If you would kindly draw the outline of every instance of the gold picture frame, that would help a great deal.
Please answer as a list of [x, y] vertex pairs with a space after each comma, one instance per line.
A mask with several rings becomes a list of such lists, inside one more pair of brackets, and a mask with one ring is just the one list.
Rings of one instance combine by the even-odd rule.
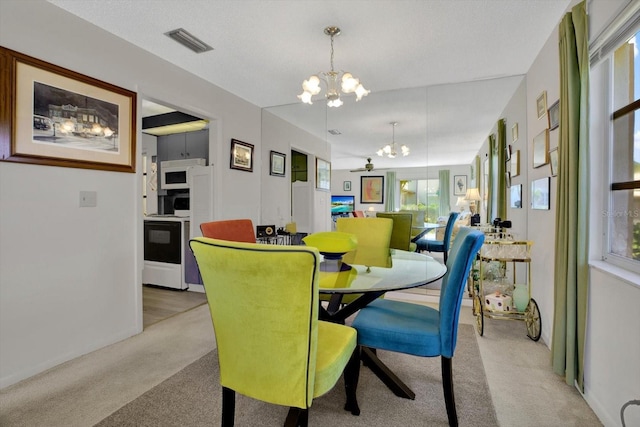
[[136, 154], [136, 93], [15, 51], [0, 46], [0, 87], [7, 90], [7, 95], [0, 98], [0, 159], [4, 161], [63, 167], [81, 168], [134, 173]]
[[549, 151], [549, 161], [551, 172], [551, 176], [555, 177], [556, 175], [557, 177], [558, 169], [558, 160], [559, 162], [558, 155], [558, 149], [557, 147]]
[[546, 91], [544, 91], [537, 97], [536, 101], [537, 115], [538, 119], [542, 118], [547, 112], [547, 95]]
[[533, 161], [533, 168], [538, 168], [549, 163], [549, 158], [548, 154], [549, 148], [549, 130], [545, 129], [534, 137], [532, 147], [533, 153], [532, 157]]
[[510, 161], [510, 170], [511, 176], [512, 178], [517, 176], [520, 175], [520, 150], [516, 150], [512, 155]]

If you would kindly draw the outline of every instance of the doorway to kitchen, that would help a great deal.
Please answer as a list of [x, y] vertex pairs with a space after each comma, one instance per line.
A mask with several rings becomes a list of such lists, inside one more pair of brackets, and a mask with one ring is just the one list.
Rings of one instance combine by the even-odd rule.
[[[164, 221], [178, 226], [182, 234], [178, 239], [170, 239], [160, 232], [156, 233], [158, 242], [155, 246], [147, 248], [147, 235], [145, 231], [142, 244], [145, 254], [145, 270], [148, 259], [152, 259], [161, 266], [146, 275], [143, 270], [142, 300], [143, 328], [207, 303], [204, 292], [194, 292], [192, 288], [202, 288], [202, 286], [190, 285], [193, 281], [187, 279], [188, 263], [180, 253], [177, 261], [168, 259], [169, 254], [157, 253], [164, 250], [170, 251], [171, 244], [161, 245], [165, 241], [177, 240], [180, 249], [182, 242], [194, 236], [194, 222], [188, 207], [178, 213], [175, 203], [167, 203], [179, 196], [188, 200], [192, 196], [190, 187], [186, 189], [165, 189], [161, 184], [161, 161], [185, 160], [176, 156], [192, 156], [205, 159], [205, 165], [213, 163], [209, 151], [217, 136], [214, 126], [210, 137], [210, 126], [215, 120], [204, 119], [154, 101], [143, 99], [141, 115], [142, 119], [142, 158], [143, 212], [145, 216], [145, 230], [148, 224], [158, 224]], [[157, 274], [169, 262], [179, 264], [177, 279], [180, 285], [173, 289], [165, 281], [166, 277]], [[147, 254], [147, 249], [155, 252]], [[175, 146], [174, 142], [183, 147]]]

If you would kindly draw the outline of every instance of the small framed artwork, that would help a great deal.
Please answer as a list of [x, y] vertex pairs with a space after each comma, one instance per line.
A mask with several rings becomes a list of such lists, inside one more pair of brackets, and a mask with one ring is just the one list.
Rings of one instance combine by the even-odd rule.
[[254, 145], [234, 139], [231, 140], [230, 161], [230, 168], [249, 172], [253, 172], [253, 157]]
[[326, 191], [330, 191], [331, 177], [331, 164], [327, 161], [320, 158], [316, 157], [316, 189]]
[[505, 161], [508, 162], [509, 162], [512, 154], [512, 145], [507, 145], [506, 149], [505, 150]]
[[270, 175], [284, 177], [285, 175], [286, 155], [275, 151], [270, 151]]
[[361, 199], [360, 203], [365, 204], [383, 204], [384, 180], [384, 176], [361, 176]]
[[455, 175], [454, 178], [454, 195], [457, 196], [462, 196], [466, 195], [467, 189], [467, 176], [465, 175]]
[[549, 160], [551, 171], [551, 175], [555, 177], [556, 175], [557, 177], [558, 167], [558, 148], [556, 147], [549, 152]]
[[547, 96], [546, 91], [543, 91], [537, 98], [536, 103], [537, 111], [537, 115], [538, 119], [542, 118], [547, 112]]
[[351, 181], [344, 181], [343, 184], [343, 191], [351, 191]]
[[556, 102], [549, 107], [548, 114], [548, 126], [549, 130], [553, 130], [559, 127], [559, 100], [556, 101]]
[[511, 173], [509, 172], [505, 172], [505, 177], [506, 187], [509, 188], [511, 187]]
[[0, 101], [1, 120], [0, 131], [0, 160], [43, 165], [135, 173], [136, 147], [136, 93], [96, 79], [8, 49], [0, 47], [0, 86], [2, 90]]
[[518, 184], [510, 187], [510, 207], [515, 209], [519, 209], [522, 208], [522, 184]]
[[510, 167], [511, 177], [515, 177], [519, 175], [519, 169], [520, 161], [519, 163], [520, 155], [520, 150], [517, 150], [512, 154], [510, 162]]
[[518, 139], [518, 123], [515, 123], [512, 127], [512, 142], [516, 142]]
[[550, 177], [546, 177], [536, 180], [532, 181], [531, 186], [531, 205], [532, 209], [541, 210], [550, 210], [550, 197], [549, 193], [550, 185]]
[[537, 168], [547, 164], [549, 161], [548, 157], [549, 145], [549, 131], [550, 130], [546, 129], [534, 137], [532, 146], [533, 150], [533, 168]]

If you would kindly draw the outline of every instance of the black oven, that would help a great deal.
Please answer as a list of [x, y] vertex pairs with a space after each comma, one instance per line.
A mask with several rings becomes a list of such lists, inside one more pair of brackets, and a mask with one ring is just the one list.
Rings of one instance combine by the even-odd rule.
[[175, 264], [181, 264], [181, 258], [182, 221], [166, 221], [144, 220], [144, 259], [147, 261], [152, 261]]

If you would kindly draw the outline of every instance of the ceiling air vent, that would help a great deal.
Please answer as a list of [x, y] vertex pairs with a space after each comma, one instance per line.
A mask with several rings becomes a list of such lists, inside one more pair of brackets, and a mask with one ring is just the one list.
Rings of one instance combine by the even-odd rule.
[[202, 53], [208, 51], [213, 50], [213, 48], [197, 38], [182, 28], [181, 28], [164, 33], [164, 34], [186, 47], [197, 53]]
[[341, 135], [341, 132], [339, 130], [335, 129], [332, 129], [328, 130], [328, 132], [329, 133], [335, 136], [340, 135]]

